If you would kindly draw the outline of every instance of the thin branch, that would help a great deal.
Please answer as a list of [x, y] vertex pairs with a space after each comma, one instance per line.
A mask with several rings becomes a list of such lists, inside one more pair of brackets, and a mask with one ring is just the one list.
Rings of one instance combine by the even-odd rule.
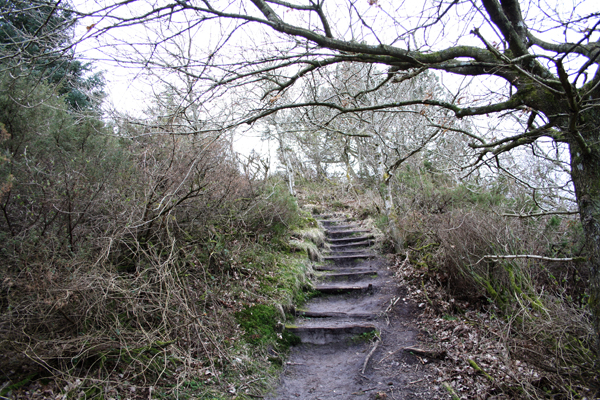
[[576, 262], [583, 262], [587, 260], [583, 257], [556, 258], [534, 255], [484, 255], [477, 263], [481, 262], [484, 259], [532, 259], [545, 261], [556, 262], [567, 262], [571, 261]]
[[477, 147], [486, 147], [484, 139], [466, 130], [453, 127], [450, 127], [443, 125], [431, 123], [429, 126], [442, 129], [459, 133], [463, 134], [482, 143], [484, 143], [484, 145]]
[[312, 0], [311, 0], [311, 4], [313, 4], [315, 8], [315, 10], [319, 16], [320, 20], [321, 20], [326, 37], [330, 38], [334, 38], [328, 21], [323, 11], [322, 7], [323, 1], [319, 2], [318, 0], [317, 3], [318, 4], [314, 4]]
[[418, 153], [428, 144], [441, 132], [443, 132], [443, 129], [437, 129], [425, 140], [424, 140], [422, 144], [405, 156], [397, 160], [394, 164], [387, 168], [386, 173], [388, 177], [385, 180], [386, 184], [389, 181], [393, 174], [403, 163], [414, 155]]
[[531, 43], [545, 50], [563, 54], [574, 53], [582, 55], [589, 58], [592, 58], [596, 52], [600, 51], [596, 43], [592, 43], [585, 45], [581, 44], [583, 40], [593, 33], [600, 25], [600, 21], [595, 24], [593, 28], [589, 29], [589, 33], [577, 43], [563, 43], [557, 44], [544, 41], [534, 36], [531, 32], [527, 32], [527, 35]]
[[371, 350], [366, 357], [363, 363], [363, 364], [361, 372], [363, 375], [365, 371], [368, 363], [371, 357], [376, 350], [381, 340], [377, 339], [373, 346]]
[[317, 101], [291, 104], [288, 104], [261, 111], [256, 115], [245, 120], [241, 123], [252, 124], [258, 120], [282, 110], [289, 109], [311, 107], [323, 107], [335, 109], [341, 113], [345, 113], [383, 110], [413, 105], [424, 105], [435, 106], [447, 109], [453, 112], [459, 118], [476, 115], [481, 115], [518, 108], [522, 103], [519, 98], [514, 97], [506, 101], [485, 106], [461, 108], [453, 104], [443, 101], [423, 99], [424, 100], [414, 100], [394, 102], [361, 107], [347, 108], [334, 103]]
[[551, 215], [574, 215], [579, 214], [579, 211], [550, 211], [548, 212], [544, 212], [528, 214], [512, 214], [508, 213], [500, 214], [503, 216], [509, 217], [526, 218], [530, 218]]

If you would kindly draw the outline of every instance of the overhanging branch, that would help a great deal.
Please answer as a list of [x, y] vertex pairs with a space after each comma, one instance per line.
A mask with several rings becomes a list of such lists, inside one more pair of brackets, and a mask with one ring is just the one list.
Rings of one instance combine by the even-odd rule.
[[454, 112], [456, 117], [461, 118], [466, 116], [481, 115], [513, 109], [521, 105], [522, 101], [518, 97], [513, 97], [507, 101], [486, 106], [461, 108], [451, 103], [435, 100], [425, 99], [386, 103], [369, 106], [347, 108], [337, 104], [328, 102], [319, 102], [317, 101], [282, 105], [265, 110], [252, 117], [246, 119], [241, 123], [252, 124], [258, 120], [282, 110], [309, 107], [324, 107], [334, 109], [342, 113], [348, 113], [383, 110], [414, 105], [421, 105], [434, 106], [444, 108]]

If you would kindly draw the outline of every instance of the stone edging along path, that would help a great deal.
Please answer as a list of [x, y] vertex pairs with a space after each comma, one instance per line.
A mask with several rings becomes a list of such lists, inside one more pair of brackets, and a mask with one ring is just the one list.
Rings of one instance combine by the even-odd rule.
[[412, 308], [403, 298], [401, 288], [396, 284], [386, 258], [377, 253], [373, 247], [375, 241], [371, 231], [342, 215], [324, 215], [316, 217], [326, 234], [329, 251], [315, 268], [317, 276], [313, 286], [321, 295], [310, 300], [303, 308], [296, 311], [297, 317], [294, 325], [290, 325], [285, 328], [299, 337], [302, 343], [292, 349], [290, 359], [286, 362], [279, 387], [271, 400], [303, 399], [309, 400], [346, 399], [437, 399], [437, 390], [432, 390], [424, 361], [403, 350], [415, 344], [417, 333]]

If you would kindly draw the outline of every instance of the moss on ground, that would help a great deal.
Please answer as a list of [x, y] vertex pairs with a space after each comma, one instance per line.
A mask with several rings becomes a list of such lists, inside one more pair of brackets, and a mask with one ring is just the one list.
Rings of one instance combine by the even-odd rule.
[[244, 336], [248, 343], [256, 345], [262, 345], [275, 344], [282, 350], [287, 350], [289, 346], [298, 343], [298, 338], [294, 335], [284, 330], [280, 311], [275, 306], [261, 305], [254, 305], [236, 313], [236, 319], [245, 332]]

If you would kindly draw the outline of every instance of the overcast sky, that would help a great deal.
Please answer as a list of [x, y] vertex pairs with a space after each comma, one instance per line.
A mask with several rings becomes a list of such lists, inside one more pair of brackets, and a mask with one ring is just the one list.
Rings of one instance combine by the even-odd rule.
[[[118, 57], [123, 61], [128, 57], [147, 50], [142, 44], [153, 38], [159, 30], [164, 33], [172, 26], [186, 22], [187, 16], [182, 13], [170, 19], [166, 28], [163, 23], [159, 26], [146, 26], [139, 24], [109, 32], [97, 40], [84, 41], [78, 45], [77, 51], [95, 64], [98, 69], [104, 70], [107, 81], [107, 107], [130, 113], [138, 116], [152, 105], [154, 93], [165, 88], [154, 79], [150, 79], [139, 64], [118, 64], [111, 60]], [[333, 24], [334, 36], [349, 39], [356, 37], [362, 40], [377, 42], [392, 43], [405, 27], [419, 23], [419, 15], [425, 15], [424, 2], [416, 1], [380, 0], [377, 7], [369, 6], [368, 0], [360, 0], [353, 4], [360, 8], [366, 25], [376, 27], [374, 36], [362, 23], [352, 20], [347, 3], [341, 0], [326, 1], [326, 11], [337, 23]], [[480, 41], [468, 32], [475, 27], [480, 27], [485, 38], [493, 38], [495, 34], [489, 24], [485, 23], [481, 15], [473, 14], [468, 21], [462, 18], [463, 7], [471, 8], [470, 4], [465, 3], [453, 9], [449, 25], [444, 28], [430, 30], [427, 36], [414, 35], [412, 42], [418, 46], [428, 43], [435, 49], [443, 48], [456, 43], [480, 46]], [[598, 0], [538, 0], [540, 1], [521, 1], [524, 16], [536, 21], [539, 27], [548, 27], [552, 22], [545, 13], [551, 14], [557, 11], [564, 15], [581, 15], [599, 11]], [[180, 37], [172, 40], [171, 48], [177, 44], [184, 46], [189, 39], [194, 45], [188, 50], [201, 54], [217, 44], [227, 28], [215, 22], [191, 33], [189, 38]], [[470, 91], [473, 98], [484, 92], [494, 92], [499, 85], [507, 85], [499, 79], [490, 77], [466, 78], [444, 74], [440, 80], [448, 89], [454, 92], [470, 84]], [[237, 42], [231, 49], [249, 47], [257, 43], [268, 43], [272, 38], [261, 36], [262, 30], [246, 28], [250, 35], [234, 37]], [[541, 33], [546, 40], [576, 40], [571, 31], [555, 29]], [[157, 2], [138, 1], [128, 8], [123, 7], [115, 11], [121, 15], [140, 12]], [[97, 24], [94, 29], [110, 21], [87, 18], [79, 23], [78, 36], [88, 34], [86, 27]], [[76, 9], [88, 11], [100, 4], [110, 4], [110, 1], [87, 1], [76, 3]], [[241, 144], [236, 147], [247, 153], [256, 141], [240, 138]], [[482, 130], [491, 120], [482, 118], [479, 122]], [[291, 15], [282, 14], [287, 19], [302, 18]], [[394, 45], [405, 48], [406, 44], [401, 42]], [[245, 130], [251, 136], [257, 132]], [[576, 61], [571, 68], [581, 64]], [[140, 42], [139, 46], [128, 46]], [[275, 38], [275, 32], [269, 32]]]

